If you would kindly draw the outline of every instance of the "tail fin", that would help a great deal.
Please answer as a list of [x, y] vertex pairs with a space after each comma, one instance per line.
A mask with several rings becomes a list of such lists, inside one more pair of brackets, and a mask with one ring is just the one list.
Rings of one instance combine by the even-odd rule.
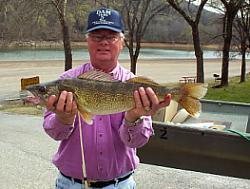
[[207, 92], [207, 86], [209, 85], [202, 83], [191, 83], [189, 84], [185, 84], [181, 87], [180, 91], [181, 93], [179, 101], [178, 101], [183, 108], [185, 108], [188, 113], [193, 117], [197, 117], [200, 115], [201, 111], [201, 104], [199, 100], [205, 96]]

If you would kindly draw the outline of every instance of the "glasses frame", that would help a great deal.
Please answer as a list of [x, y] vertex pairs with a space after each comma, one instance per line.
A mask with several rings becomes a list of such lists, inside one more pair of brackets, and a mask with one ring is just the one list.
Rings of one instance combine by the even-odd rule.
[[108, 35], [94, 34], [88, 33], [87, 35], [86, 33], [86, 38], [88, 38], [88, 37], [94, 42], [100, 42], [104, 40], [108, 41], [110, 43], [115, 43], [120, 39], [124, 39], [124, 35], [123, 33], [113, 34]]

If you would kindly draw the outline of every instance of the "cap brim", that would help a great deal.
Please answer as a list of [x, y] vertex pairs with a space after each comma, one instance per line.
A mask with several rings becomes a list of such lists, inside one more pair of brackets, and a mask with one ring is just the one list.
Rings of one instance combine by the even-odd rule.
[[104, 25], [98, 25], [100, 26], [96, 26], [92, 28], [87, 30], [86, 32], [88, 33], [94, 31], [95, 30], [102, 29], [106, 29], [111, 30], [117, 32], [122, 32], [122, 33], [124, 32], [120, 29], [108, 26]]

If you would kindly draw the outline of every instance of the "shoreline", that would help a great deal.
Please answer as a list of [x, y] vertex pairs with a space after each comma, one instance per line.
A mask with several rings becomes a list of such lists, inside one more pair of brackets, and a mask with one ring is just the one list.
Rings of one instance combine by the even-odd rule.
[[[16, 41], [12, 41], [14, 42], [7, 43], [5, 44], [4, 42], [0, 43], [0, 50], [2, 50], [9, 49], [7, 50], [16, 49], [63, 49], [63, 42], [61, 41], [22, 41], [20, 42]], [[141, 48], [156, 48], [160, 49], [179, 50], [189, 50], [193, 52], [194, 48], [193, 44], [179, 43], [173, 43], [165, 42], [167, 43], [153, 42], [142, 42], [141, 44]], [[71, 45], [72, 49], [83, 48], [87, 48], [87, 44], [84, 40], [83, 42], [71, 42]], [[207, 45], [202, 45], [203, 50], [221, 50], [221, 46], [216, 44], [211, 44]]]

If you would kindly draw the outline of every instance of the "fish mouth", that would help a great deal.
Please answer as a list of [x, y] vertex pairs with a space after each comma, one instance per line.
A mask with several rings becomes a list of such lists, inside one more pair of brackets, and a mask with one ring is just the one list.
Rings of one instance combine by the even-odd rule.
[[40, 97], [35, 95], [29, 91], [28, 92], [27, 90], [26, 95], [24, 98], [25, 103], [27, 103], [37, 105], [42, 103], [42, 101]]

